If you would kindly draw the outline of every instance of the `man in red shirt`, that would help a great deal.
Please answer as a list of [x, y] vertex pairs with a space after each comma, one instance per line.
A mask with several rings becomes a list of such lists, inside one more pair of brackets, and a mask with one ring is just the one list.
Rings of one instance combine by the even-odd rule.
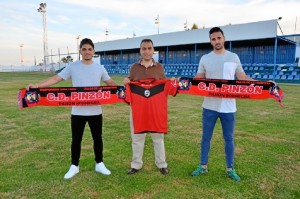
[[[152, 40], [148, 39], [141, 40], [140, 49], [141, 59], [137, 62], [132, 65], [130, 71], [128, 78], [124, 78], [124, 85], [133, 82], [129, 85], [126, 85], [128, 89], [131, 85], [137, 85], [134, 82], [151, 78], [155, 80], [167, 80], [164, 70], [163, 65], [157, 62], [152, 58], [154, 53], [154, 49]], [[131, 164], [131, 169], [128, 170], [127, 174], [134, 174], [138, 172], [142, 168], [143, 164], [142, 158], [143, 158], [144, 145], [145, 141], [146, 133], [135, 134], [134, 132], [140, 131], [134, 128], [139, 128], [136, 123], [134, 120], [137, 120], [137, 118], [133, 119], [133, 115], [135, 117], [136, 112], [134, 111], [134, 107], [131, 107], [130, 118], [130, 123], [132, 143], [132, 152], [133, 152]], [[169, 171], [167, 167], [168, 166], [166, 161], [164, 141], [164, 133], [157, 133], [149, 132], [151, 136], [154, 145], [155, 159], [155, 163], [158, 168], [163, 175], [168, 175]], [[144, 93], [150, 96], [152, 91], [145, 89], [146, 85], [145, 82], [141, 89], [147, 92]], [[146, 111], [145, 107], [140, 107], [140, 112]], [[148, 118], [148, 119], [153, 121], [153, 118]], [[138, 92], [134, 94], [135, 96]], [[131, 99], [126, 99], [129, 101]], [[132, 87], [130, 90], [132, 91]]]

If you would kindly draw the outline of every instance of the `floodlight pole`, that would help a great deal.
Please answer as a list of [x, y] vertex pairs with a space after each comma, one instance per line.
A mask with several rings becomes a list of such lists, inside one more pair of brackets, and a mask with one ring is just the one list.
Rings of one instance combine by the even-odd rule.
[[46, 72], [46, 68], [48, 64], [48, 49], [47, 36], [47, 32], [46, 15], [46, 10], [47, 6], [46, 3], [40, 3], [40, 7], [36, 10], [42, 14], [43, 22], [43, 40], [44, 56], [44, 72]]
[[[277, 73], [275, 72], [276, 70], [277, 54], [278, 42], [277, 30], [276, 28], [276, 33], [274, 45], [274, 58], [273, 73], [273, 81], [275, 81], [275, 77]], [[279, 27], [281, 31], [282, 35], [284, 35], [280, 26], [278, 22], [278, 21], [282, 19], [282, 17], [279, 17], [277, 20], [277, 24]]]
[[279, 17], [277, 21], [278, 26], [282, 34], [283, 37], [284, 35], [284, 34], [279, 23], [279, 20], [283, 19], [281, 18], [283, 17]]
[[76, 38], [77, 42], [77, 48], [78, 56], [78, 60], [80, 60], [80, 53], [79, 52], [80, 48], [79, 44], [79, 40], [81, 36], [82, 35], [78, 35]]
[[20, 44], [20, 58], [21, 66], [25, 65], [24, 64], [23, 55], [23, 48], [24, 44]]
[[155, 24], [157, 24], [158, 28], [158, 35], [159, 33], [159, 21], [160, 23], [159, 19], [159, 15], [157, 15], [157, 18], [155, 20]]

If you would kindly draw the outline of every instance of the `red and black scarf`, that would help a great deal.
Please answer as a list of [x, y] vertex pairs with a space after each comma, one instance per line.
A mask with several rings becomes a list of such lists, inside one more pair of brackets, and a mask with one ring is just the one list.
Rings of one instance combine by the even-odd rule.
[[272, 82], [251, 81], [237, 80], [210, 79], [190, 78], [186, 78], [184, 77], [179, 79], [179, 93], [184, 94], [188, 94], [204, 96], [211, 97], [228, 98], [245, 99], [265, 99], [272, 98], [279, 102], [280, 106], [283, 106], [282, 101], [284, 96], [284, 92], [276, 85]]
[[99, 105], [103, 104], [124, 103], [125, 95], [125, 90], [124, 86], [97, 86], [95, 87], [55, 87], [39, 88], [35, 88], [27, 90], [24, 88], [19, 90], [18, 95], [18, 104], [20, 109], [29, 107], [40, 106], [80, 106]]

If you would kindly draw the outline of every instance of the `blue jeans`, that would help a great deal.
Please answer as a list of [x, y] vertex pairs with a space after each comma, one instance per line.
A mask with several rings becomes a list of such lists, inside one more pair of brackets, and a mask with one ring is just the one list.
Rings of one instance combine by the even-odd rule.
[[234, 131], [236, 116], [236, 112], [230, 113], [222, 113], [207, 109], [203, 108], [202, 117], [202, 131], [201, 152], [201, 158], [200, 156], [201, 165], [207, 165], [208, 161], [208, 157], [210, 148], [210, 143], [213, 133], [216, 122], [219, 117], [222, 125], [223, 137], [225, 142], [225, 146], [226, 162], [227, 168], [233, 168], [234, 164]]

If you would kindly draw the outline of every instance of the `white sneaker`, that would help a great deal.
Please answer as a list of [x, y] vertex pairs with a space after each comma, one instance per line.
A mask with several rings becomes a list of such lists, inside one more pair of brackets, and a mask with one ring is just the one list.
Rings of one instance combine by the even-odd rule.
[[79, 166], [71, 165], [71, 166], [68, 172], [65, 174], [64, 179], [69, 179], [76, 175], [78, 172], [79, 174]]
[[105, 175], [110, 175], [111, 173], [105, 166], [103, 162], [96, 164], [95, 167], [95, 171], [101, 173]]

